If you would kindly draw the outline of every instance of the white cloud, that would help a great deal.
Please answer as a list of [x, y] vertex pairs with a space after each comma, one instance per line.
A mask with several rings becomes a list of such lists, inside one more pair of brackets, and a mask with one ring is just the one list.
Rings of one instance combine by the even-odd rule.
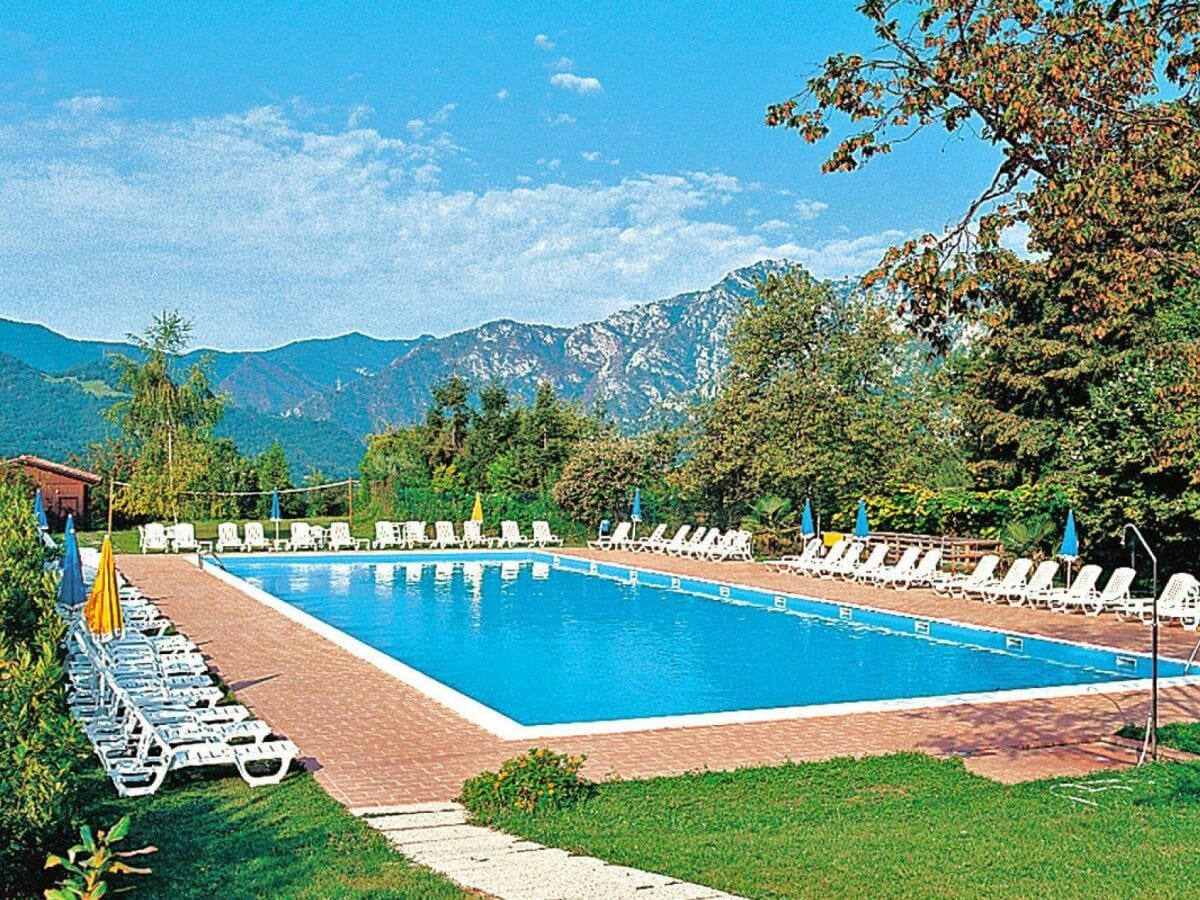
[[498, 100], [503, 101], [507, 99], [509, 95], [509, 91], [505, 88], [501, 88], [495, 95]]
[[559, 72], [550, 77], [550, 85], [584, 94], [600, 93], [604, 90], [600, 81], [594, 77], [583, 77], [567, 72]]
[[755, 231], [761, 233], [765, 232], [784, 231], [791, 229], [791, 224], [785, 221], [777, 219], [772, 219], [761, 223], [755, 227]]
[[446, 122], [451, 114], [457, 107], [457, 103], [446, 103], [430, 116], [430, 122], [441, 124]]
[[539, 34], [534, 37], [533, 42], [535, 45], [545, 50], [550, 50], [556, 47], [556, 44], [550, 40], [546, 34]]
[[93, 93], [77, 94], [70, 98], [58, 101], [56, 107], [76, 116], [98, 115], [117, 111], [121, 106], [121, 100]]
[[375, 110], [369, 104], [361, 103], [352, 107], [349, 112], [347, 120], [347, 127], [352, 129], [360, 126]]
[[816, 218], [828, 209], [828, 204], [821, 201], [806, 199], [800, 199], [795, 202], [794, 209], [798, 219], [802, 221], [809, 221]]
[[424, 135], [426, 124], [425, 120], [413, 118], [406, 123], [406, 127], [411, 134], [417, 137]]
[[575, 62], [572, 58], [565, 56], [561, 56], [547, 65], [551, 68], [560, 71], [568, 71], [573, 70], [575, 66]]
[[[195, 319], [198, 339], [221, 346], [265, 346], [304, 336], [360, 329], [384, 335], [443, 333], [497, 317], [565, 323], [600, 317], [627, 303], [705, 286], [735, 267], [769, 257], [797, 259], [828, 277], [856, 273], [875, 263], [897, 232], [802, 246], [732, 223], [725, 204], [749, 188], [726, 173], [644, 174], [572, 185], [555, 173], [556, 157], [539, 161], [544, 184], [520, 174], [515, 184], [475, 190], [448, 188], [441, 173], [464, 155], [448, 135], [392, 137], [366, 126], [334, 132], [315, 131], [279, 107], [261, 107], [237, 114], [168, 122], [61, 115], [0, 125], [0, 314], [110, 337], [143, 328], [152, 313], [168, 303]], [[105, 315], [83, 322], [80, 311], [98, 309]]]
[[584, 151], [579, 154], [585, 161], [592, 162], [600, 160], [601, 154], [597, 151]]
[[553, 126], [562, 125], [572, 125], [577, 123], [577, 119], [566, 113], [559, 113], [552, 116], [547, 114], [543, 117], [547, 123]]

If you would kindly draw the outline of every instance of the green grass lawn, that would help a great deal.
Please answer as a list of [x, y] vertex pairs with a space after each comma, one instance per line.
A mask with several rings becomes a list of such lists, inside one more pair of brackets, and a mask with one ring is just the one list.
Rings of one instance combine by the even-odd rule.
[[[527, 838], [752, 897], [843, 896], [1194, 896], [1200, 869], [1200, 765], [1163, 764], [1081, 780], [1091, 786], [1111, 788], [1092, 794], [1048, 781], [1010, 787], [968, 774], [960, 761], [901, 755], [603, 784], [594, 798], [574, 809], [537, 818], [504, 814], [491, 823]], [[1075, 802], [1069, 793], [1091, 802]]]
[[143, 860], [154, 872], [146, 877], [114, 877], [108, 888], [132, 887], [134, 896], [233, 900], [239, 898], [454, 898], [465, 896], [461, 890], [443, 878], [406, 861], [385, 839], [332, 800], [308, 774], [293, 774], [279, 785], [252, 789], [236, 777], [175, 778], [153, 797], [120, 799], [98, 773], [85, 819], [95, 827], [107, 828], [128, 812], [132, 817], [131, 831], [119, 849], [134, 849], [150, 844], [160, 849]]

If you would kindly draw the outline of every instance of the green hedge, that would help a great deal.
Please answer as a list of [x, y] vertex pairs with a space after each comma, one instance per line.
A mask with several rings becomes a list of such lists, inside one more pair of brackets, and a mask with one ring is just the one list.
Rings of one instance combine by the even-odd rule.
[[[917, 486], [907, 486], [894, 492], [869, 495], [865, 498], [872, 528], [876, 530], [997, 539], [1002, 528], [1012, 522], [1027, 522], [1034, 519], [1045, 518], [1062, 524], [1072, 503], [1066, 490], [1058, 485], [1041, 483], [1014, 488], [980, 491], [963, 488], [930, 489]], [[834, 528], [852, 528], [856, 509], [855, 504], [837, 514], [829, 525]]]

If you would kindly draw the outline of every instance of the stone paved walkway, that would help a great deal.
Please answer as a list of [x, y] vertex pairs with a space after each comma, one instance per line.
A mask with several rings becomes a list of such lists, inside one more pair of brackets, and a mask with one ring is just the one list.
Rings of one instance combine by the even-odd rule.
[[734, 897], [707, 887], [574, 854], [466, 823], [465, 811], [456, 803], [430, 803], [391, 807], [378, 807], [352, 810], [374, 828], [385, 834], [393, 845], [408, 858], [450, 878], [463, 887], [508, 900], [632, 900], [636, 898], [683, 900], [703, 900]]
[[[117, 563], [201, 647], [216, 670], [254, 712], [297, 743], [318, 780], [336, 798], [352, 808], [451, 800], [465, 779], [527, 748], [524, 743], [505, 742], [413, 689], [177, 557], [122, 556]], [[1149, 698], [1141, 692], [819, 717], [810, 719], [556, 738], [548, 742], [559, 751], [588, 754], [587, 775], [638, 777], [908, 750], [953, 756], [1075, 743], [1106, 738], [1127, 722], [1144, 722]], [[1147, 650], [1149, 629], [1133, 624], [941, 598], [928, 591], [899, 592], [768, 573], [759, 565], [708, 563], [636, 554], [604, 553], [607, 560], [882, 607], [908, 613], [1098, 643], [1129, 650]], [[1162, 720], [1200, 719], [1200, 686], [1164, 691], [1160, 699]], [[1164, 631], [1163, 653], [1186, 657], [1198, 635], [1175, 629]], [[1036, 765], [1025, 776], [1037, 777]]]

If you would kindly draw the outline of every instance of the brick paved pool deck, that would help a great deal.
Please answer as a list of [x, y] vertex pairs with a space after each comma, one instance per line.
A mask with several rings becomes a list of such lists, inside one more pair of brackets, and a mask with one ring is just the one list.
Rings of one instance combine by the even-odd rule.
[[[466, 778], [528, 747], [531, 741], [507, 742], [227, 584], [202, 572], [188, 558], [122, 555], [117, 566], [173, 619], [179, 629], [199, 644], [212, 666], [253, 712], [298, 744], [306, 763], [330, 794], [352, 808], [450, 800]], [[783, 721], [566, 737], [538, 741], [566, 752], [588, 754], [587, 775], [637, 777], [912, 750], [938, 755], [979, 755], [1002, 778], [1008, 757], [1025, 777], [1080, 773], [1103, 766], [1109, 754], [1072, 751], [1021, 756], [1014, 750], [1089, 743], [1106, 738], [1127, 722], [1144, 722], [1149, 702], [1147, 691], [858, 714]], [[758, 564], [701, 562], [634, 553], [566, 550], [575, 555], [894, 610], [899, 612], [1094, 643], [1132, 651], [1149, 650], [1149, 628], [1133, 623], [943, 598], [924, 590], [901, 592], [773, 573]], [[1162, 721], [1200, 719], [1200, 685], [1166, 690], [1159, 696]], [[1200, 635], [1176, 628], [1162, 630], [1162, 653], [1186, 658]]]

